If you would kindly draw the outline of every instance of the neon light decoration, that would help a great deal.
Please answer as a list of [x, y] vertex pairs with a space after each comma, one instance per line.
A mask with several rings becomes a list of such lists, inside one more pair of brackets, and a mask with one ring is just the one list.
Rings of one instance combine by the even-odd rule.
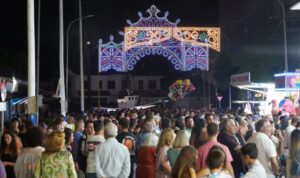
[[178, 19], [173, 23], [167, 19], [169, 13], [166, 11], [164, 16], [160, 18], [157, 14], [161, 11], [153, 5], [147, 11], [149, 15], [148, 17], [143, 17], [141, 11], [138, 14], [140, 18], [137, 22], [133, 23], [129, 20], [126, 21], [130, 26], [124, 28], [124, 42], [118, 44], [113, 42], [113, 37], [110, 38], [110, 42], [102, 45], [102, 40], [99, 40], [99, 72], [104, 72], [112, 69], [120, 72], [124, 72], [133, 70], [136, 63], [142, 58], [149, 55], [161, 55], [168, 59], [174, 66], [176, 70], [185, 71], [189, 71], [195, 68], [203, 70], [209, 70], [209, 48], [220, 52], [220, 28], [190, 27], [177, 27], [177, 24], [181, 21]]
[[113, 42], [114, 39], [112, 35], [110, 37], [110, 42], [106, 43], [107, 44], [102, 44], [102, 40], [100, 38], [99, 43], [99, 60], [100, 58], [99, 67], [99, 72], [103, 71], [107, 71], [111, 69], [112, 69], [119, 72], [123, 72], [126, 70], [123, 56], [123, 52], [122, 47], [123, 49], [123, 43], [118, 44]]

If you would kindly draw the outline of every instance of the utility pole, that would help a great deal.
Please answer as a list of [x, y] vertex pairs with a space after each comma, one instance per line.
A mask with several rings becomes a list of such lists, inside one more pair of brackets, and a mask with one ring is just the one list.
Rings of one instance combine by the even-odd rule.
[[286, 16], [285, 9], [284, 5], [281, 0], [278, 0], [279, 3], [281, 7], [282, 11], [282, 15], [283, 29], [284, 45], [284, 65], [285, 67], [284, 72], [288, 72], [288, 62], [287, 47], [287, 40], [286, 25]]
[[63, 0], [59, 0], [59, 37], [59, 64], [60, 82], [60, 86], [61, 110], [61, 115], [66, 116], [66, 107], [65, 90], [65, 85], [64, 68], [64, 32], [63, 27], [64, 29], [63, 20]]
[[35, 125], [37, 124], [36, 107], [36, 81], [35, 74], [36, 76], [35, 70], [36, 72], [35, 53], [35, 31], [34, 10], [34, 0], [27, 0], [27, 25], [28, 45], [28, 106], [27, 111], [28, 109], [29, 118]]
[[82, 19], [82, 13], [81, 0], [77, 1], [79, 2], [79, 33], [80, 41], [79, 39], [80, 55], [80, 99], [81, 107], [81, 111], [83, 114], [85, 110], [84, 109], [84, 82], [83, 65], [83, 41]]

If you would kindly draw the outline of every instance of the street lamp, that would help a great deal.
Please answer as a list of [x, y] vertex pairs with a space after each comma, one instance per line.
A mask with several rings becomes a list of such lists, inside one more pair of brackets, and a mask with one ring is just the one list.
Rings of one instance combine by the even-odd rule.
[[[70, 29], [74, 23], [79, 21], [80, 19], [80, 18], [76, 18], [78, 19], [75, 19], [69, 23], [68, 27], [67, 25], [66, 44], [66, 51], [67, 49], [66, 54], [66, 95], [67, 101], [69, 100], [68, 93], [68, 72], [69, 64], [68, 66], [69, 60], [69, 31]], [[94, 17], [94, 15], [88, 15], [81, 18], [84, 19], [89, 18], [91, 17]], [[66, 110], [68, 111], [68, 106]]]
[[282, 15], [283, 27], [284, 43], [284, 61], [285, 67], [284, 72], [288, 72], [288, 63], [287, 48], [287, 43], [286, 28], [286, 17], [285, 8], [281, 0], [278, 0], [279, 3], [282, 9]]

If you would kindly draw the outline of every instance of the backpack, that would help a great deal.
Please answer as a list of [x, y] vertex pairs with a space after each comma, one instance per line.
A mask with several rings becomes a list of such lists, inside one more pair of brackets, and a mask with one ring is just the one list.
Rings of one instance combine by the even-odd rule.
[[130, 155], [134, 155], [135, 153], [135, 149], [136, 145], [135, 140], [134, 138], [130, 136], [126, 136], [122, 141], [122, 144], [126, 146], [130, 154]]

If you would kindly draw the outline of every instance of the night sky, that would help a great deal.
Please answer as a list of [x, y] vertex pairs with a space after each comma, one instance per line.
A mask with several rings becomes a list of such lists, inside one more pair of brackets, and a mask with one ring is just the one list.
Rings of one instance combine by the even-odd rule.
[[[82, 0], [82, 4], [83, 16], [92, 14], [94, 17], [83, 20], [84, 42], [88, 41], [92, 42], [90, 46], [84, 44], [85, 54], [85, 59], [88, 51], [90, 56], [89, 59], [92, 65], [90, 70], [96, 74], [98, 64], [97, 57], [98, 53], [97, 48], [97, 43], [100, 38], [107, 43], [111, 34], [115, 36], [115, 41], [120, 42], [124, 39], [117, 33], [123, 30], [124, 26], [127, 26], [126, 19], [136, 22], [139, 18], [137, 13], [140, 11], [147, 17], [146, 11], [153, 3], [161, 12], [162, 17], [165, 11], [169, 11], [169, 20], [175, 22], [178, 17], [181, 21], [178, 26], [209, 26], [216, 27], [220, 26], [225, 35], [222, 39], [222, 44], [225, 50], [234, 46], [239, 46], [243, 43], [255, 43], [258, 41], [268, 40], [272, 43], [269, 39], [281, 33], [281, 25], [269, 31], [266, 38], [261, 38], [256, 34], [261, 34], [261, 29], [264, 28], [265, 21], [256, 19], [263, 19], [274, 18], [277, 24], [276, 18], [281, 15], [280, 9], [274, 0], [250, 0], [246, 1], [234, 0], [188, 0], [182, 1], [176, 0], [162, 0], [156, 1], [142, 0], [111, 0], [107, 1], [101, 0]], [[58, 78], [59, 60], [59, 55], [58, 51], [59, 43], [59, 25], [58, 0], [41, 0], [41, 38], [40, 51], [41, 69], [40, 74], [42, 80], [55, 80]], [[20, 58], [26, 65], [27, 41], [27, 19], [26, 0], [16, 1], [12, 0], [2, 1], [1, 10], [1, 26], [0, 30], [1, 36], [0, 50], [5, 49], [19, 53], [25, 54], [25, 59]], [[69, 51], [70, 69], [76, 72], [79, 72], [78, 29], [78, 23], [75, 23], [70, 30], [70, 44]], [[78, 18], [78, 0], [64, 0], [64, 22], [65, 30], [71, 21]], [[298, 14], [292, 14], [294, 18], [289, 18], [288, 27], [296, 27], [299, 23], [299, 18], [294, 17]], [[296, 47], [291, 46], [289, 52], [294, 52], [293, 57], [299, 57], [299, 53]], [[287, 6], [293, 3], [292, 1], [286, 1]], [[144, 67], [149, 65], [138, 64], [139, 66]], [[153, 57], [159, 60], [164, 60], [159, 57]], [[289, 12], [286, 16], [292, 16]], [[148, 58], [144, 60], [147, 64]], [[162, 63], [168, 67], [168, 64]], [[247, 28], [243, 27], [247, 24]], [[267, 46], [270, 44], [262, 44]], [[151, 69], [152, 73], [155, 70]], [[252, 39], [259, 39], [256, 41]]]
[[[175, 1], [171, 0], [157, 1], [142, 1], [138, 0], [124, 1], [120, 1], [112, 0], [108, 1], [90, 0], [82, 0], [82, 4], [83, 16], [92, 14], [94, 17], [83, 20], [84, 42], [89, 41], [91, 42], [89, 49], [92, 66], [98, 66], [97, 55], [97, 41], [102, 38], [104, 42], [108, 42], [111, 34], [115, 36], [116, 42], [122, 42], [122, 37], [117, 33], [123, 30], [124, 26], [127, 26], [126, 19], [130, 19], [133, 23], [138, 20], [138, 11], [142, 12], [144, 16], [147, 16], [146, 11], [153, 4], [157, 6], [161, 11], [161, 16], [163, 16], [165, 11], [169, 11], [169, 20], [175, 22], [177, 18], [181, 19], [180, 26], [218, 26], [218, 4], [216, 0], [206, 0], [201, 2], [196, 0], [190, 1]], [[58, 0], [42, 0], [41, 9], [41, 23], [40, 56], [41, 70], [40, 74], [42, 79], [48, 79], [54, 77], [58, 74], [59, 64], [59, 55], [58, 51], [59, 43], [59, 11]], [[27, 17], [26, 0], [23, 0], [17, 3], [14, 1], [5, 1], [1, 11], [2, 23], [0, 31], [1, 37], [0, 49], [4, 49], [13, 50], [19, 53], [27, 53]], [[78, 71], [79, 56], [78, 47], [79, 38], [78, 37], [78, 23], [75, 23], [70, 29], [69, 35], [70, 35], [69, 44], [70, 66], [71, 70]], [[78, 17], [78, 0], [64, 0], [64, 25], [66, 29], [70, 22]], [[87, 51], [87, 46], [84, 45], [85, 51]], [[37, 17], [37, 10], [35, 14]]]

